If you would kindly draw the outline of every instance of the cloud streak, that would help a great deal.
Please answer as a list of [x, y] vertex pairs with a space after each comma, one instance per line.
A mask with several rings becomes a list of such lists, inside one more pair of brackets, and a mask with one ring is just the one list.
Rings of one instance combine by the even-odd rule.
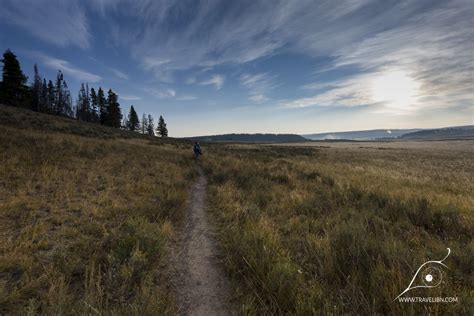
[[148, 87], [148, 88], [143, 89], [146, 90], [144, 91], [155, 97], [161, 99], [173, 99], [177, 101], [192, 101], [197, 99], [197, 97], [190, 95], [179, 95], [175, 90], [171, 88], [167, 88], [161, 89]]
[[[294, 108], [312, 106], [352, 106], [376, 104], [370, 96], [371, 81], [382, 73], [396, 73], [401, 71], [409, 74], [420, 87], [416, 103], [411, 105], [419, 110], [430, 108], [441, 108], [470, 105], [474, 98], [473, 79], [474, 67], [472, 51], [474, 39], [474, 21], [466, 17], [474, 15], [473, 6], [465, 7], [462, 1], [449, 3], [442, 7], [426, 12], [408, 20], [405, 24], [377, 34], [367, 38], [360, 42], [342, 48], [332, 53], [335, 58], [331, 71], [346, 67], [356, 67], [361, 73], [355, 76], [332, 82], [318, 82], [305, 85], [302, 88], [320, 90], [319, 94], [286, 102], [285, 106]], [[389, 85], [385, 88], [391, 89]]]
[[137, 101], [142, 99], [141, 97], [133, 95], [119, 94], [119, 98], [123, 100], [130, 101]]
[[54, 70], [60, 70], [66, 75], [68, 75], [80, 81], [88, 82], [92, 83], [99, 82], [102, 78], [99, 76], [86, 71], [76, 67], [69, 63], [68, 61], [40, 54], [39, 55], [42, 61], [45, 65]]
[[199, 83], [199, 84], [204, 86], [209, 85], [210, 85], [214, 86], [216, 90], [220, 90], [223, 86], [224, 85], [225, 77], [222, 75], [221, 75], [215, 74], [217, 75], [212, 75], [210, 78]]
[[267, 93], [277, 87], [274, 76], [271, 76], [267, 73], [258, 73], [252, 74], [246, 73], [241, 75], [239, 79], [242, 86], [249, 90], [250, 94], [248, 98], [249, 100], [258, 103], [266, 102], [270, 99], [266, 96]]
[[[309, 97], [301, 98], [286, 102], [284, 106], [291, 108], [302, 108], [312, 106], [339, 106], [352, 107], [373, 104], [374, 102], [371, 97], [369, 88], [371, 76], [367, 74], [357, 75], [350, 78], [332, 82], [330, 85], [331, 89], [326, 89], [316, 95]], [[319, 89], [320, 85], [313, 85], [313, 87]], [[326, 88], [326, 85], [321, 86]], [[309, 88], [306, 85], [305, 88]]]
[[110, 71], [117, 77], [124, 80], [128, 80], [129, 79], [128, 75], [123, 72], [119, 70], [114, 68], [110, 68]]
[[[367, 32], [382, 28], [380, 21], [394, 19], [386, 18], [394, 14], [394, 9], [385, 13], [381, 11], [373, 22], [358, 13], [371, 1], [364, 0], [322, 1], [301, 0], [295, 3], [283, 0], [267, 1], [219, 1], [213, 0], [202, 3], [196, 2], [185, 6], [178, 2], [170, 1], [129, 1], [125, 0], [120, 2], [120, 8], [116, 3], [105, 1], [101, 7], [116, 21], [113, 25], [119, 25], [118, 21], [122, 18], [134, 20], [139, 27], [126, 29], [119, 26], [112, 29], [118, 46], [132, 47], [132, 55], [141, 62], [144, 68], [154, 72], [160, 77], [162, 73], [196, 67], [211, 67], [226, 64], [243, 64], [284, 51], [301, 51], [311, 55], [319, 55], [327, 53], [344, 44], [361, 39]], [[353, 27], [353, 23], [360, 23], [359, 27]], [[409, 15], [411, 11], [403, 14]]]
[[91, 36], [89, 29], [85, 11], [80, 5], [78, 1], [72, 0], [68, 1], [54, 0], [49, 1], [39, 0], [35, 1], [15, 0], [5, 0], [1, 2], [0, 19], [7, 23], [21, 27], [22, 29], [43, 40], [61, 47], [74, 46], [85, 49], [90, 46]]
[[[270, 1], [260, 0], [224, 1], [215, 0], [183, 2], [168, 0], [131, 0], [47, 1], [3, 0], [0, 15], [1, 24], [14, 25], [43, 41], [63, 48], [76, 47], [87, 49], [95, 42], [91, 34], [92, 22], [102, 26], [107, 37], [107, 49], [113, 48], [131, 57], [137, 70], [154, 76], [143, 85], [157, 84], [148, 93], [158, 98], [181, 101], [194, 100], [196, 96], [179, 94], [180, 87], [174, 84], [180, 81], [184, 84], [210, 87], [220, 91], [225, 84], [231, 91], [234, 78], [243, 92], [243, 97], [255, 103], [270, 102], [270, 96], [286, 94], [293, 96], [282, 104], [293, 109], [313, 106], [346, 107], [369, 106], [378, 111], [393, 110], [373, 96], [373, 81], [386, 73], [403, 73], [413, 79], [418, 87], [416, 101], [409, 107], [418, 110], [455, 108], [472, 106], [474, 97], [473, 80], [474, 7], [469, 0], [443, 1], [421, 0], [417, 1], [333, 0]], [[50, 57], [44, 59], [45, 64], [83, 81], [96, 82], [102, 78], [77, 67], [65, 60]], [[305, 77], [290, 77], [292, 62], [304, 60], [313, 79]], [[114, 69], [103, 65], [103, 69], [118, 78], [128, 80], [131, 69]], [[296, 83], [304, 88], [293, 92]], [[271, 61], [283, 61], [274, 68]]]

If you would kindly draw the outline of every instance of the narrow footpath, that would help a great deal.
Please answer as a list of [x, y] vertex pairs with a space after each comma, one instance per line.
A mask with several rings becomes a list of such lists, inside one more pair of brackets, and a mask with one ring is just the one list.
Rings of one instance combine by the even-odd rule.
[[208, 222], [205, 203], [207, 180], [201, 169], [199, 178], [193, 187], [188, 198], [184, 231], [182, 232], [173, 256], [173, 262], [176, 275], [176, 287], [178, 298], [178, 315], [229, 315], [236, 314], [230, 302], [230, 286], [222, 268], [218, 263], [216, 257], [217, 250], [211, 227]]

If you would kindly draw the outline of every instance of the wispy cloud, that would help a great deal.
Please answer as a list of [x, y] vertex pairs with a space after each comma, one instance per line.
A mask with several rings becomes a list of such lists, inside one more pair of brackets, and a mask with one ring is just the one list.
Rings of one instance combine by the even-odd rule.
[[[93, 42], [88, 22], [93, 21], [104, 28], [111, 45], [132, 57], [140, 69], [154, 76], [153, 80], [145, 79], [149, 85], [154, 84], [156, 88], [148, 92], [156, 97], [177, 100], [193, 100], [195, 96], [179, 94], [180, 87], [171, 83], [179, 80], [183, 83], [209, 86], [219, 90], [226, 83], [236, 79], [246, 91], [245, 97], [255, 103], [268, 102], [277, 82], [282, 85], [281, 95], [285, 88], [292, 89], [295, 82], [301, 82], [303, 89], [287, 92], [296, 96], [284, 103], [286, 107], [296, 108], [312, 106], [370, 106], [378, 111], [387, 106], [373, 97], [373, 81], [387, 72], [404, 72], [419, 85], [415, 109], [465, 107], [474, 104], [473, 78], [474, 6], [467, 0], [447, 1], [421, 0], [417, 1], [333, 0], [302, 0], [298, 1], [276, 0], [233, 1], [213, 0], [184, 4], [171, 0], [130, 0], [48, 1], [4, 0], [0, 12], [0, 27], [4, 24], [15, 25], [42, 40], [63, 47], [89, 48]], [[100, 77], [78, 68], [65, 60], [50, 58], [44, 62], [50, 67], [62, 70], [77, 79], [90, 82], [99, 81]], [[309, 67], [313, 67], [314, 82], [303, 83], [304, 74], [296, 80], [288, 75], [292, 59], [297, 57]], [[103, 64], [103, 69], [121, 79], [128, 79], [127, 68], [111, 70]], [[283, 62], [275, 67], [269, 66], [269, 61]]]
[[141, 100], [142, 98], [138, 96], [132, 95], [123, 94], [119, 94], [119, 98], [127, 101], [134, 101]]
[[196, 82], [196, 78], [194, 77], [190, 77], [186, 79], [186, 84], [194, 84]]
[[[342, 47], [333, 53], [335, 59], [331, 70], [349, 66], [360, 70], [360, 74], [335, 81], [310, 83], [302, 87], [306, 89], [320, 90], [316, 95], [290, 101], [284, 104], [289, 107], [328, 106], [338, 106], [379, 105], [371, 95], [372, 83], [381, 73], [394, 74], [400, 72], [407, 73], [419, 89], [416, 103], [411, 104], [411, 109], [441, 108], [473, 104], [474, 95], [473, 82], [474, 65], [472, 51], [474, 39], [474, 20], [466, 17], [474, 15], [474, 6], [467, 7], [461, 2], [452, 2], [407, 20], [405, 24], [376, 34], [354, 44]], [[393, 109], [387, 108], [384, 110], [393, 112]], [[395, 87], [386, 86], [387, 90]]]
[[184, 96], [180, 96], [176, 97], [176, 100], [181, 101], [192, 101], [197, 99], [197, 97], [196, 96], [188, 95], [182, 95]]
[[158, 98], [164, 99], [165, 98], [172, 98], [176, 96], [176, 92], [174, 89], [168, 88], [164, 89], [150, 88], [145, 88], [144, 90], [148, 93]]
[[84, 49], [90, 46], [91, 37], [85, 12], [77, 0], [64, 1], [60, 0], [43, 1], [5, 0], [1, 2], [0, 21], [16, 25], [35, 36], [45, 41], [62, 47], [69, 46], [76, 46]]
[[463, 6], [463, 1], [448, 4], [441, 8], [422, 14], [405, 25], [391, 30], [380, 33], [373, 37], [367, 39], [357, 45], [342, 50], [337, 53], [336, 67], [355, 65], [366, 71], [375, 71], [382, 68], [403, 69], [408, 69], [416, 80], [421, 84], [420, 99], [425, 107], [446, 107], [458, 105], [469, 99], [474, 100], [473, 78], [474, 68], [474, 61], [472, 52], [474, 39], [474, 6]]
[[250, 100], [257, 103], [262, 103], [268, 101], [269, 99], [266, 95], [269, 91], [274, 89], [277, 85], [275, 82], [275, 77], [271, 76], [267, 73], [259, 73], [253, 74], [245, 73], [240, 76], [240, 84], [250, 91], [250, 96], [247, 98]]
[[212, 75], [210, 78], [199, 83], [201, 85], [211, 85], [215, 87], [215, 89], [220, 90], [224, 83], [225, 79], [226, 78], [222, 75], [215, 74], [217, 75]]
[[114, 68], [110, 68], [110, 71], [117, 77], [124, 80], [128, 80], [129, 79], [128, 75], [123, 72], [119, 70]]
[[102, 79], [100, 76], [96, 75], [74, 66], [72, 64], [65, 60], [52, 57], [41, 54], [37, 54], [45, 65], [52, 69], [57, 70], [61, 70], [64, 74], [72, 77], [80, 81], [88, 82], [93, 83], [100, 81]]
[[[350, 78], [332, 82], [331, 84], [332, 88], [321, 92], [313, 96], [292, 100], [284, 103], [284, 106], [291, 108], [300, 108], [312, 106], [345, 106], [349, 107], [373, 104], [374, 102], [371, 97], [370, 92], [369, 76], [365, 74], [357, 75]], [[315, 87], [319, 87], [316, 84]]]
[[249, 100], [254, 102], [259, 103], [267, 102], [269, 99], [268, 97], [262, 94], [257, 94], [253, 95], [250, 95], [248, 98]]
[[[2, 4], [0, 15], [3, 21], [20, 26], [41, 39], [60, 46], [75, 46], [86, 48], [90, 46], [91, 40], [88, 23], [88, 14], [95, 11], [110, 28], [115, 44], [128, 49], [144, 70], [152, 72], [159, 81], [167, 83], [173, 82], [176, 71], [225, 65], [239, 65], [284, 52], [303, 54], [314, 57], [331, 56], [336, 59], [332, 69], [353, 64], [364, 72], [376, 72], [383, 66], [396, 64], [412, 71], [417, 80], [423, 81], [423, 88], [426, 98], [436, 98], [438, 103], [444, 102], [453, 103], [466, 98], [472, 72], [473, 13], [473, 6], [467, 1], [437, 2], [426, 0], [376, 3], [370, 0], [317, 1], [305, 0], [294, 2], [283, 0], [268, 1], [257, 0], [244, 4], [240, 2], [214, 1], [186, 6], [171, 0], [156, 1], [148, 0], [139, 1], [125, 0], [120, 1], [100, 0], [80, 2], [76, 0], [66, 1], [54, 0], [47, 5], [40, 1], [5, 0]], [[199, 83], [221, 89], [225, 78], [217, 75]], [[248, 93], [253, 100], [263, 100], [266, 92], [255, 89]], [[125, 79], [129, 77], [125, 73], [112, 71], [118, 78]], [[188, 78], [190, 83], [196, 81], [192, 78]], [[130, 22], [123, 26], [124, 19]]]
[[155, 97], [161, 99], [173, 99], [177, 101], [192, 101], [197, 99], [197, 97], [196, 96], [188, 95], [179, 95], [176, 90], [169, 88], [153, 88], [149, 87], [144, 89], [146, 92]]
[[[380, 22], [394, 12], [388, 12], [373, 21], [357, 14], [369, 0], [323, 1], [302, 0], [294, 3], [285, 0], [265, 1], [253, 1], [248, 3], [221, 1], [209, 1], [204, 4], [188, 6], [172, 1], [136, 1], [124, 0], [118, 5], [110, 0], [101, 4], [102, 11], [112, 10], [116, 14], [108, 16], [114, 18], [125, 16], [136, 20], [135, 29], [118, 27], [114, 29], [115, 37], [118, 45], [132, 47], [132, 55], [141, 62], [144, 68], [154, 72], [160, 77], [160, 73], [197, 67], [206, 67], [227, 64], [240, 64], [254, 61], [281, 51], [301, 51], [314, 55], [328, 52], [346, 43], [359, 40], [368, 30], [372, 31], [383, 27]], [[169, 27], [177, 21], [185, 21], [177, 27]], [[353, 27], [353, 23], [360, 23], [359, 27]]]

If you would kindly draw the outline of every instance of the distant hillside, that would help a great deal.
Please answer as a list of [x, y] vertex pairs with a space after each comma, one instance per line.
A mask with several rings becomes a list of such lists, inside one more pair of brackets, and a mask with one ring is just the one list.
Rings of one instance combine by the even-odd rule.
[[474, 125], [467, 125], [469, 126], [464, 126], [441, 128], [437, 129], [423, 130], [411, 133], [406, 134], [401, 137], [403, 139], [433, 139], [470, 138], [474, 137]]
[[335, 140], [339, 139], [356, 140], [371, 140], [391, 138], [397, 138], [405, 134], [420, 131], [420, 129], [377, 129], [375, 130], [353, 131], [342, 132], [322, 133], [311, 134], [301, 135], [304, 137], [311, 140]]
[[188, 137], [188, 139], [199, 141], [205, 141], [214, 142], [212, 141], [221, 142], [297, 142], [308, 141], [304, 137], [294, 134], [225, 134], [221, 135], [200, 136], [194, 137]]

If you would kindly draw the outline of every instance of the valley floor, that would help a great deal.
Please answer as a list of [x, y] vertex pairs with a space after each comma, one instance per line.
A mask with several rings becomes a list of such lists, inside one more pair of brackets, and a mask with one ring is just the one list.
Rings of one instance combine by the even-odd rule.
[[[245, 144], [209, 145], [205, 167], [209, 180], [208, 199], [222, 250], [222, 259], [235, 287], [242, 314], [421, 314], [472, 314], [473, 263], [474, 201], [473, 197], [474, 155], [473, 141], [423, 142], [326, 142], [306, 144], [266, 145]], [[401, 303], [393, 301], [408, 285], [420, 265], [429, 260], [440, 260], [446, 256], [448, 247], [452, 252], [444, 263], [450, 268], [440, 271], [443, 283], [436, 288], [412, 290], [404, 296], [458, 297], [458, 301], [453, 303]], [[425, 284], [421, 275], [415, 281], [415, 285]]]

